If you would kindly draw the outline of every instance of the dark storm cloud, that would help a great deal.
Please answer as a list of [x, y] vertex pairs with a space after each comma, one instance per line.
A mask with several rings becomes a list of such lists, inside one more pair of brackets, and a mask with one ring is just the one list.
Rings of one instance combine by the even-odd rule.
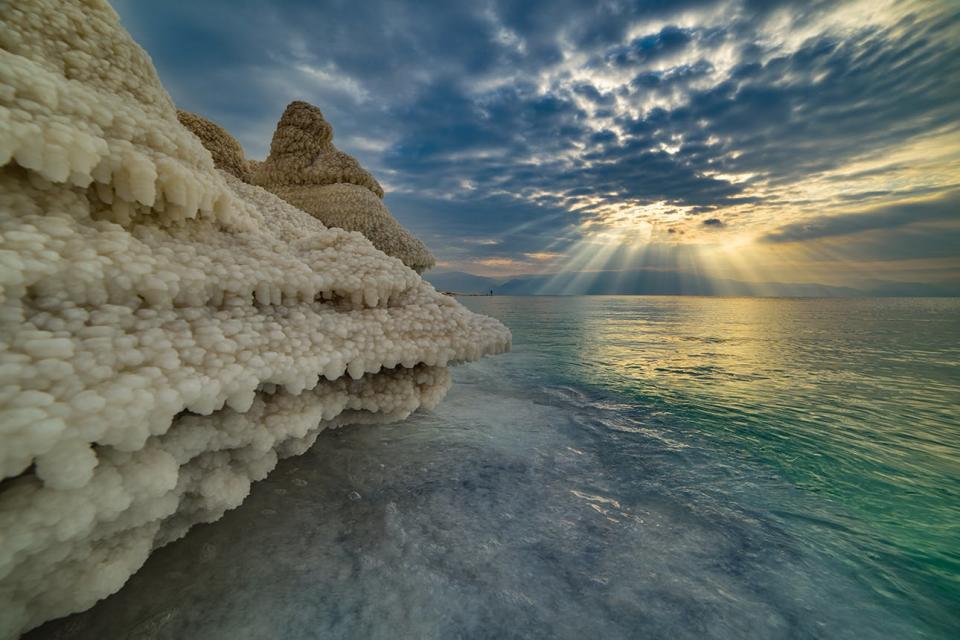
[[809, 222], [800, 222], [787, 225], [774, 230], [764, 236], [766, 242], [776, 243], [793, 242], [826, 238], [877, 230], [886, 230], [919, 223], [948, 221], [960, 223], [960, 192], [954, 191], [934, 200], [902, 203], [879, 207], [867, 212], [820, 218]]
[[[120, 2], [117, 7], [125, 24], [149, 52], [178, 105], [208, 115], [235, 133], [253, 157], [265, 154], [276, 119], [290, 100], [305, 99], [319, 105], [335, 127], [337, 143], [372, 169], [392, 192], [387, 201], [400, 220], [425, 237], [441, 257], [498, 255], [562, 246], [580, 235], [576, 224], [607, 207], [665, 203], [697, 214], [737, 205], [785, 207], [774, 195], [758, 196], [754, 187], [776, 188], [896, 148], [920, 136], [958, 126], [960, 112], [960, 42], [951, 37], [958, 24], [957, 12], [946, 7], [933, 20], [905, 14], [889, 25], [846, 29], [842, 38], [819, 26], [835, 2], [603, 2], [569, 0], [483, 3], [291, 0], [284, 2]], [[759, 32], [765, 20], [784, 8], [791, 13], [791, 27], [817, 34], [790, 47], [775, 46]], [[734, 182], [719, 176], [750, 173], [752, 179]], [[688, 16], [697, 26], [678, 26], [681, 16]], [[496, 245], [469, 241], [497, 236]]]
[[841, 42], [828, 35], [810, 39], [792, 54], [774, 57], [765, 62], [743, 62], [734, 70], [731, 79], [707, 90], [691, 93], [690, 105], [670, 113], [669, 131], [683, 133], [699, 123], [723, 141], [720, 151], [737, 151], [737, 155], [718, 153], [712, 159], [727, 170], [759, 172], [777, 180], [794, 179], [842, 165], [845, 161], [904, 142], [918, 135], [946, 127], [956, 127], [960, 110], [960, 84], [945, 80], [960, 73], [960, 59], [955, 44], [951, 52], [942, 40], [947, 24], [913, 24], [909, 17], [891, 29], [872, 28]]
[[680, 51], [693, 39], [693, 32], [687, 29], [683, 29], [673, 26], [667, 26], [658, 33], [643, 36], [635, 39], [625, 46], [614, 47], [605, 54], [604, 58], [607, 63], [619, 67], [633, 67], [644, 64]]
[[630, 84], [632, 88], [640, 90], [665, 89], [678, 87], [688, 84], [692, 81], [709, 76], [715, 71], [714, 67], [709, 61], [700, 60], [692, 64], [683, 64], [661, 71], [643, 71], [633, 78]]
[[579, 83], [574, 86], [573, 90], [576, 94], [584, 97], [596, 104], [601, 105], [611, 105], [615, 103], [616, 97], [612, 92], [602, 93], [597, 88], [590, 84], [586, 83]]

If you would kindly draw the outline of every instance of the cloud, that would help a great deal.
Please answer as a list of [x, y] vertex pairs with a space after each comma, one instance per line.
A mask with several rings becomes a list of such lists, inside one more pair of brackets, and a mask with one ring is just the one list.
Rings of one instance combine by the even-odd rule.
[[671, 25], [654, 34], [650, 34], [634, 39], [627, 45], [618, 46], [608, 50], [604, 56], [605, 61], [609, 64], [618, 67], [633, 67], [646, 64], [655, 60], [683, 50], [693, 38], [692, 31]]
[[947, 221], [960, 222], [960, 191], [954, 191], [933, 200], [908, 202], [882, 206], [866, 212], [818, 218], [808, 221], [794, 223], [774, 229], [763, 236], [762, 240], [769, 243], [797, 242], [842, 236], [876, 230], [888, 230], [919, 223]]
[[663, 70], [653, 71], [644, 71], [636, 75], [630, 82], [631, 88], [649, 91], [655, 89], [662, 90], [684, 86], [695, 80], [707, 77], [715, 72], [714, 65], [707, 60], [699, 60], [691, 64], [683, 64]]
[[[956, 169], [942, 163], [914, 176], [913, 161], [893, 158], [900, 151], [927, 139], [931, 150], [948, 155], [960, 137], [960, 11], [946, 3], [915, 4], [709, 0], [609, 2], [574, 0], [481, 3], [289, 0], [275, 3], [141, 3], [123, 0], [116, 5], [123, 21], [151, 55], [178, 105], [213, 118], [237, 135], [252, 158], [265, 156], [273, 127], [288, 100], [303, 99], [318, 104], [335, 127], [338, 145], [355, 155], [389, 187], [388, 203], [401, 222], [424, 237], [441, 260], [483, 259], [563, 251], [594, 230], [626, 221], [661, 224], [676, 242], [697, 241], [696, 228], [717, 228], [687, 214], [709, 212], [710, 220], [736, 219], [770, 241], [841, 226], [842, 208], [895, 202], [910, 195], [941, 193], [956, 181]], [[468, 241], [496, 237], [497, 245]]]

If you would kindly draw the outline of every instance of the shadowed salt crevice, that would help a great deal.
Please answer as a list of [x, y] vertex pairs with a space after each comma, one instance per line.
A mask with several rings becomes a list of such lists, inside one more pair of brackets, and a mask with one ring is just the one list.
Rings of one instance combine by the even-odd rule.
[[420, 406], [435, 406], [447, 388], [447, 365], [510, 349], [510, 334], [500, 322], [471, 313], [454, 300], [441, 295], [398, 259], [385, 255], [359, 233], [327, 228], [316, 218], [214, 166], [210, 153], [183, 127], [146, 54], [129, 38], [106, 3], [33, 0], [3, 14], [4, 40], [0, 58], [0, 158], [0, 520], [0, 638], [10, 638], [47, 619], [83, 609], [120, 588], [154, 548], [181, 535], [195, 522], [212, 520], [242, 501], [252, 481], [263, 478], [281, 456], [303, 452], [320, 426], [401, 419]]

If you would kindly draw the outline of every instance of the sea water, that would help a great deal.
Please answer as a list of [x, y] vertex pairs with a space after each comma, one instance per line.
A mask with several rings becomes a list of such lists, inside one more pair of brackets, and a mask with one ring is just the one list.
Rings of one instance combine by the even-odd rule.
[[282, 462], [239, 508], [157, 552], [121, 591], [85, 613], [50, 623], [30, 634], [31, 638], [759, 638], [954, 638], [960, 635], [960, 299], [754, 299], [642, 297], [464, 298], [472, 310], [498, 317], [514, 330], [513, 353], [457, 368], [454, 387], [440, 408], [397, 425], [352, 427], [323, 433], [309, 453]]

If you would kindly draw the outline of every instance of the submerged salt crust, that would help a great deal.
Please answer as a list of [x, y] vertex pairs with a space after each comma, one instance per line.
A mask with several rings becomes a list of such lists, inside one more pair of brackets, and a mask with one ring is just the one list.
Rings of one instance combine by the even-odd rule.
[[119, 25], [115, 12], [103, 2], [31, 2], [5, 8], [0, 36], [0, 510], [0, 638], [10, 638], [48, 619], [84, 609], [118, 589], [156, 547], [179, 537], [194, 523], [214, 520], [244, 499], [252, 481], [265, 477], [280, 457], [304, 452], [322, 428], [344, 424], [397, 420], [440, 401], [448, 385], [447, 364], [509, 349], [510, 334], [498, 321], [471, 313], [435, 290], [397, 259], [382, 253], [359, 233], [330, 228], [277, 197], [216, 168], [200, 140], [183, 127], [148, 57]]

